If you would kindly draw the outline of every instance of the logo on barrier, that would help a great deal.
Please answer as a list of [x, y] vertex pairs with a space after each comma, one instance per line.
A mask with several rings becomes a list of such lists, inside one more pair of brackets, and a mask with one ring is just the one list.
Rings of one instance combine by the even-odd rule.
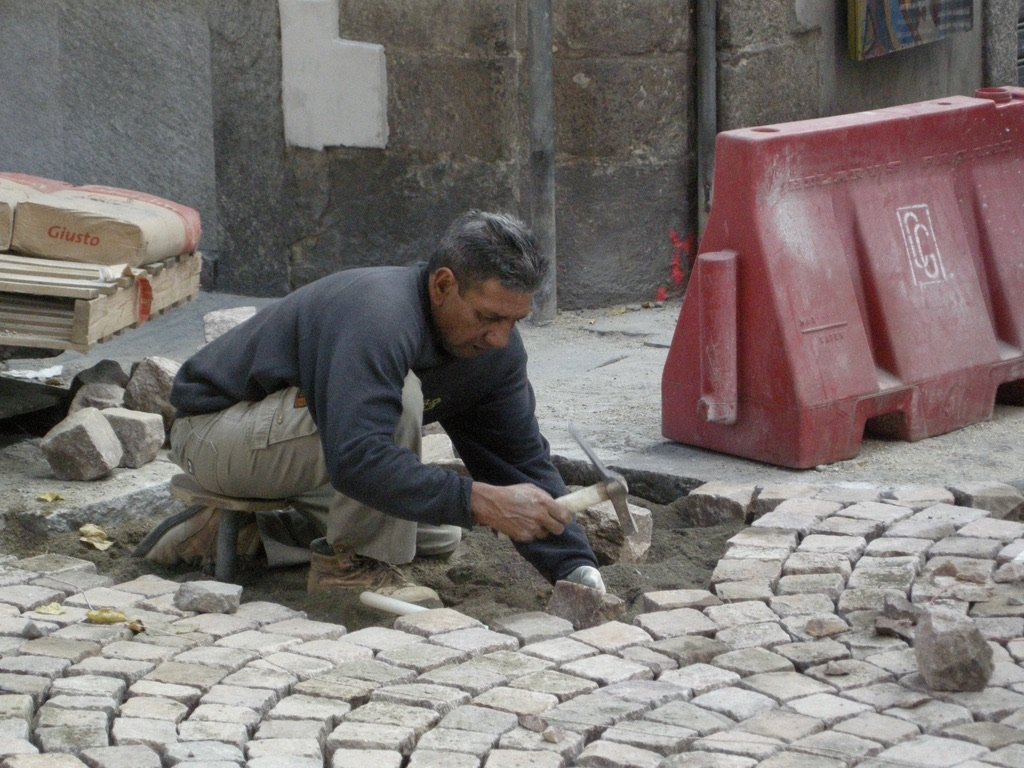
[[915, 286], [945, 281], [948, 277], [943, 266], [928, 207], [927, 203], [899, 208], [896, 212], [899, 220]]

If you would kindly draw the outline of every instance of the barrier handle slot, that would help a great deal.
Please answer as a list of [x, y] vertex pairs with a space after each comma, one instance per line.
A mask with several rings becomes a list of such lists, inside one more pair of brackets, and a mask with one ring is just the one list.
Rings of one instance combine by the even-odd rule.
[[737, 319], [737, 252], [729, 250], [699, 254], [697, 262], [697, 273], [699, 285], [700, 365], [701, 395], [697, 403], [701, 416], [708, 422], [729, 425], [736, 423], [738, 406]]

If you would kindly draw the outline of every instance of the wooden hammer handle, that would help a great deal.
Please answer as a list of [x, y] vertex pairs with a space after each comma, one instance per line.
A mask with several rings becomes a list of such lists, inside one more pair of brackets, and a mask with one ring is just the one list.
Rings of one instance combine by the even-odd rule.
[[608, 500], [607, 483], [601, 482], [569, 493], [556, 499], [557, 503], [575, 515], [584, 511], [590, 507]]

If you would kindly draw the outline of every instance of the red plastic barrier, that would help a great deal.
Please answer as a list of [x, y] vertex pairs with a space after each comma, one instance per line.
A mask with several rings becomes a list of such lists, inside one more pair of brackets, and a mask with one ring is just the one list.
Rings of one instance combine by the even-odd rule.
[[868, 112], [720, 133], [716, 147], [715, 200], [662, 377], [663, 435], [672, 440], [789, 467], [806, 468], [857, 456], [865, 430], [914, 442], [990, 418], [996, 397], [1024, 405], [1024, 88], [979, 90], [978, 98], [954, 97]]

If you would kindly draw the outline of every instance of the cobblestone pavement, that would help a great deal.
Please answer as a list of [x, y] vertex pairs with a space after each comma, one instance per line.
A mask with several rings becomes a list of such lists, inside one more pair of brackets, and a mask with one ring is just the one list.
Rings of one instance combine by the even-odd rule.
[[[0, 764], [6, 768], [93, 766], [97, 768], [431, 767], [612, 766], [816, 768], [913, 766], [1024, 767], [1024, 524], [1003, 518], [1007, 500], [982, 493], [966, 501], [941, 488], [876, 489], [852, 486], [746, 488], [750, 525], [735, 536], [714, 574], [711, 591], [684, 589], [645, 594], [645, 611], [630, 624], [614, 621], [579, 631], [555, 615], [528, 612], [487, 625], [447, 608], [395, 617], [393, 626], [347, 632], [343, 626], [314, 621], [280, 604], [242, 602], [233, 612], [186, 613], [175, 606], [180, 584], [151, 576], [112, 586], [83, 561], [50, 555], [7, 561], [0, 569]], [[985, 690], [970, 693], [929, 691], [918, 672], [915, 651], [901, 633], [879, 634], [875, 625], [886, 595], [908, 598], [919, 607], [942, 603], [970, 615], [993, 649], [994, 670]], [[90, 624], [86, 614], [103, 606], [121, 611], [135, 623]], [[724, 489], [704, 488], [709, 502]]]

